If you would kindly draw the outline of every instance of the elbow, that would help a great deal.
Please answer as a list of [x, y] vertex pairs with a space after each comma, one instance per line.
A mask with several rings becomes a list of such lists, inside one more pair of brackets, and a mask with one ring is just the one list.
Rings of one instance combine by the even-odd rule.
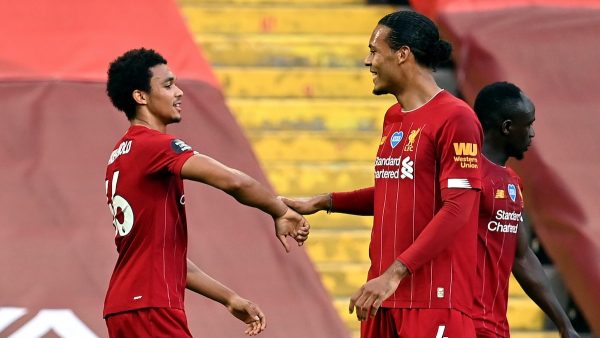
[[223, 184], [222, 190], [231, 195], [234, 196], [238, 195], [241, 191], [243, 191], [252, 185], [252, 181], [244, 174], [238, 170], [232, 169], [232, 174], [227, 181]]

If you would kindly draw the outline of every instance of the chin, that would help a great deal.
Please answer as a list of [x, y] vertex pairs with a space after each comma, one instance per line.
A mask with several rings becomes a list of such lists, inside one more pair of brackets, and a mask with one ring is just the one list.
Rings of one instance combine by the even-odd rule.
[[374, 88], [372, 92], [375, 95], [382, 95], [389, 94], [389, 91], [385, 90], [387, 89], [379, 88]]

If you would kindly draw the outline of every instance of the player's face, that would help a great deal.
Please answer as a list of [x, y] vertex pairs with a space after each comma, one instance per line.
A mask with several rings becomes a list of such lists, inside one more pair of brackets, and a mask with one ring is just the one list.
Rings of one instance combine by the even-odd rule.
[[155, 117], [166, 125], [171, 123], [175, 123], [181, 121], [181, 100], [183, 95], [183, 91], [175, 85], [175, 76], [166, 64], [161, 64], [150, 68], [152, 75], [150, 82], [151, 88], [147, 100], [147, 108]]
[[371, 36], [369, 44], [370, 53], [364, 60], [365, 66], [369, 67], [370, 72], [372, 73], [374, 86], [373, 94], [377, 95], [388, 94], [396, 94], [395, 83], [397, 83], [398, 69], [398, 65], [397, 52], [390, 48], [387, 42], [387, 38], [390, 33], [390, 28], [379, 24], [374, 30]]
[[522, 95], [522, 99], [517, 106], [518, 113], [514, 115], [514, 116], [510, 130], [508, 148], [508, 155], [520, 160], [524, 157], [524, 155], [531, 143], [532, 139], [535, 135], [533, 124], [535, 120], [535, 108], [532, 102], [527, 97]]

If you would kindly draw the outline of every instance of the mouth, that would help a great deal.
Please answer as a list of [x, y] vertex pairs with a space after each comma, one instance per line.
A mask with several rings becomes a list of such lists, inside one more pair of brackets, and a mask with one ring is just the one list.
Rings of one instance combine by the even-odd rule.
[[178, 112], [181, 112], [182, 108], [181, 110], [181, 101], [178, 101], [173, 104], [175, 105], [173, 105]]
[[378, 75], [377, 72], [371, 71], [373, 81], [375, 81], [375, 79], [376, 79]]

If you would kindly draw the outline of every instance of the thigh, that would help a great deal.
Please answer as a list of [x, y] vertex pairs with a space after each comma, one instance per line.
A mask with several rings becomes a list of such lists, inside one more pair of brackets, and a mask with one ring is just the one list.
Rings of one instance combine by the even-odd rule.
[[125, 312], [106, 317], [106, 322], [110, 338], [125, 338], [138, 337], [143, 338], [147, 337], [158, 338], [165, 338], [169, 337], [178, 338], [191, 338], [192, 336], [188, 328], [185, 312], [179, 309], [163, 308], [148, 308]]
[[402, 315], [402, 321], [399, 333], [399, 338], [475, 338], [475, 329], [471, 318], [459, 311], [448, 309], [404, 309]]

